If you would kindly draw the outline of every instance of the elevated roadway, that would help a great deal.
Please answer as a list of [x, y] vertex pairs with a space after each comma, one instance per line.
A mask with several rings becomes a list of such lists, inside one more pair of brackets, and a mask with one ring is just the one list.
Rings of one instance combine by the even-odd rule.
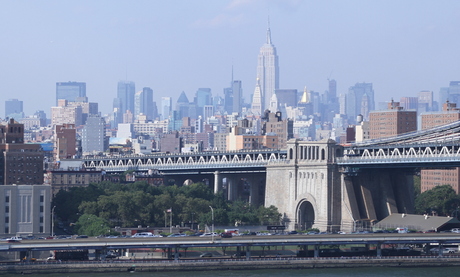
[[51, 240], [24, 240], [19, 243], [14, 243], [0, 242], [0, 251], [35, 251], [58, 250], [95, 249], [121, 249], [144, 248], [176, 248], [205, 247], [272, 246], [295, 245], [339, 245], [362, 244], [424, 244], [428, 243], [443, 244], [456, 244], [460, 243], [460, 234], [452, 233], [411, 233], [407, 234], [352, 234], [340, 235], [336, 234], [320, 235], [282, 235], [260, 236], [239, 236], [230, 238], [208, 237], [144, 238], [118, 238], [114, 239], [104, 238], [75, 239]]

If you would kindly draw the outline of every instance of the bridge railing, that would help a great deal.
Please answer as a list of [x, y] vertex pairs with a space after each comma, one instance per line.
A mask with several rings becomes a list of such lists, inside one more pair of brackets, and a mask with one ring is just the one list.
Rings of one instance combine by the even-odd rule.
[[424, 163], [435, 162], [440, 163], [459, 162], [460, 155], [450, 154], [437, 154], [434, 156], [425, 156], [421, 157], [420, 155], [411, 155], [403, 157], [399, 157], [395, 156], [391, 157], [386, 157], [364, 156], [351, 156], [353, 157], [346, 156], [337, 158], [337, 164], [366, 164], [389, 163]]

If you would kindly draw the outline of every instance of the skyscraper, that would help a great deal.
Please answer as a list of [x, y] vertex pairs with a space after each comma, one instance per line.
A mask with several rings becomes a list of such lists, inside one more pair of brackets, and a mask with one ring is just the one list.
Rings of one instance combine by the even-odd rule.
[[[351, 87], [350, 86], [348, 93], [346, 97], [346, 113], [350, 122], [355, 122], [356, 116], [362, 112], [362, 106], [363, 96], [367, 94], [368, 100], [368, 104], [367, 111], [369, 112], [375, 110], [374, 91], [371, 83], [358, 83]], [[366, 118], [370, 115], [367, 114], [361, 114]]]
[[260, 85], [262, 101], [262, 105], [261, 110], [265, 110], [269, 106], [272, 95], [275, 93], [275, 89], [279, 89], [279, 73], [278, 58], [275, 46], [272, 44], [271, 37], [270, 27], [268, 27], [267, 32], [266, 42], [261, 48], [258, 56], [257, 77], [260, 81]]
[[137, 92], [135, 95], [134, 112], [135, 118], [136, 118], [141, 114], [142, 114], [146, 115], [148, 120], [152, 120], [154, 119], [153, 114], [153, 91], [152, 89], [148, 87], [144, 87], [142, 91]]
[[124, 113], [128, 110], [134, 113], [134, 104], [135, 86], [134, 82], [126, 81], [120, 81], [119, 83], [118, 81], [117, 91], [117, 95], [119, 108], [122, 113]]
[[23, 101], [19, 101], [18, 99], [10, 99], [6, 101], [5, 102], [5, 117], [14, 118], [15, 120], [19, 120], [23, 118], [24, 117], [23, 108]]
[[232, 84], [233, 100], [233, 112], [241, 113], [242, 103], [242, 82], [239, 80], [234, 80]]
[[56, 85], [56, 105], [58, 104], [58, 100], [60, 99], [64, 99], [68, 101], [69, 102], [73, 102], [79, 100], [76, 98], [85, 97], [86, 97], [86, 83], [82, 82], [72, 82], [68, 81], [70, 82], [57, 82]]
[[162, 97], [161, 104], [161, 116], [162, 120], [168, 119], [171, 114], [172, 108], [172, 98], [170, 97]]
[[251, 108], [252, 113], [255, 115], [262, 115], [262, 104], [261, 87], [259, 78], [257, 78], [257, 80], [255, 90], [253, 96]]
[[208, 105], [212, 105], [212, 98], [211, 89], [209, 88], [199, 88], [196, 93], [195, 102], [197, 109], [197, 115], [199, 115], [203, 116], [204, 114], [204, 106]]

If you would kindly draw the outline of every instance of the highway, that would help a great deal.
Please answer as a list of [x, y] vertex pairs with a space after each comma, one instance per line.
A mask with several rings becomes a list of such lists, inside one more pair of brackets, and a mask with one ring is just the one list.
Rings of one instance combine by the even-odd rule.
[[318, 235], [282, 235], [260, 236], [236, 236], [231, 238], [209, 237], [196, 237], [192, 236], [182, 237], [138, 238], [96, 238], [78, 239], [22, 240], [21, 242], [11, 243], [4, 241], [0, 242], [0, 251], [34, 251], [57, 250], [90, 249], [120, 249], [143, 248], [175, 248], [198, 247], [226, 247], [249, 246], [272, 246], [295, 245], [337, 245], [360, 244], [423, 244], [427, 243], [452, 244], [460, 243], [460, 234], [454, 233], [419, 233], [397, 234], [377, 234], [348, 234], [340, 235], [336, 234]]

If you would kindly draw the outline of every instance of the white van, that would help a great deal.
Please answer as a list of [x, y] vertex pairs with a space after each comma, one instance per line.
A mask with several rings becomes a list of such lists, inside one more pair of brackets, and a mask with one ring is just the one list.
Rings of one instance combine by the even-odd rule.
[[157, 237], [157, 236], [150, 232], [139, 232], [141, 233], [136, 233], [132, 236], [130, 237], [137, 238], [152, 237]]

